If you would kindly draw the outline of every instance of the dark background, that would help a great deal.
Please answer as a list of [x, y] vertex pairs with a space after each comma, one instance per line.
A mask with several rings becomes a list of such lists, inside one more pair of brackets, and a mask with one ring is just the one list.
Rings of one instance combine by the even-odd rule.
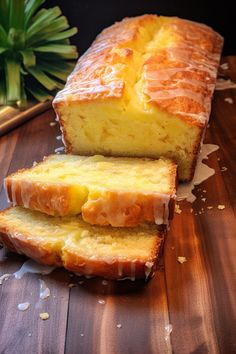
[[197, 1], [185, 0], [97, 0], [47, 0], [45, 6], [50, 7], [58, 4], [62, 10], [64, 15], [69, 19], [70, 25], [78, 27], [79, 32], [76, 36], [72, 37], [72, 42], [77, 45], [80, 55], [88, 48], [95, 37], [102, 29], [127, 16], [134, 16], [149, 13], [171, 16], [176, 16], [208, 24], [223, 35], [225, 39], [224, 51], [224, 55], [236, 55], [236, 41], [235, 37], [236, 31], [236, 14], [233, 8], [233, 2], [236, 6], [236, 1], [222, 0], [208, 1], [210, 0], [199, 0]]

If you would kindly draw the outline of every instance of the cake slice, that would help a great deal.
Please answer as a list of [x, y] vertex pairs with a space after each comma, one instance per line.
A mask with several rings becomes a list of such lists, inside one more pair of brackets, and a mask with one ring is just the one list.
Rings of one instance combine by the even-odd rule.
[[29, 169], [21, 170], [5, 178], [5, 185], [9, 199], [14, 204], [56, 216], [76, 215], [82, 213], [82, 218], [90, 224], [105, 225], [111, 225], [117, 227], [134, 227], [144, 222], [155, 223], [159, 225], [166, 225], [173, 216], [176, 188], [176, 163], [163, 157], [158, 160], [135, 158], [118, 158], [98, 156], [88, 157], [68, 155], [51, 155], [43, 161]]
[[118, 228], [93, 226], [86, 223], [79, 217], [53, 217], [39, 212], [33, 211], [20, 207], [13, 207], [0, 212], [0, 241], [4, 244], [11, 250], [18, 253], [22, 253], [31, 258], [41, 263], [58, 267], [64, 266], [68, 270], [85, 275], [91, 275], [114, 279], [126, 278], [137, 279], [150, 277], [156, 269], [157, 259], [160, 254], [162, 244], [165, 231], [158, 230], [157, 226], [153, 225], [146, 225], [136, 228]]
[[102, 31], [85, 54], [81, 56], [64, 89], [58, 93], [52, 104], [58, 116], [63, 134], [67, 152], [83, 155], [92, 155], [97, 154], [117, 156], [132, 156], [156, 158], [163, 156], [174, 159], [179, 167], [179, 178], [183, 181], [191, 180], [194, 173], [197, 157], [210, 114], [211, 104], [223, 42], [223, 37], [206, 25], [173, 17], [165, 17], [154, 15], [145, 15], [132, 18], [127, 18]]

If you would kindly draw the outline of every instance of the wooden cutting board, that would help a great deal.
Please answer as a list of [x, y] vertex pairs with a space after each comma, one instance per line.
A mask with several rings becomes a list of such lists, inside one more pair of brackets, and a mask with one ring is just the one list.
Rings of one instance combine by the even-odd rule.
[[[147, 283], [126, 281], [118, 282], [113, 281], [103, 282], [100, 278], [88, 279], [76, 277], [61, 268], [46, 276], [27, 274], [20, 280], [10, 278], [0, 286], [0, 353], [9, 354], [15, 353], [46, 354], [76, 353], [83, 354], [126, 354], [173, 353], [177, 354], [236, 353], [236, 167], [236, 90], [215, 91], [210, 123], [205, 142], [218, 144], [220, 149], [210, 155], [207, 164], [216, 170], [216, 174], [194, 189], [198, 199], [192, 204], [185, 202], [180, 203], [182, 214], [176, 214], [165, 244], [163, 263], [153, 279]], [[63, 144], [55, 138], [60, 134], [58, 125], [49, 125], [55, 120], [54, 112], [50, 110], [18, 128], [0, 139], [0, 209], [5, 208], [7, 203], [2, 183], [6, 175], [20, 168], [31, 166], [33, 162], [40, 160]], [[26, 259], [21, 255], [8, 254], [7, 259], [0, 263], [0, 275], [17, 271]], [[224, 74], [236, 82], [236, 57], [227, 57], [222, 60], [229, 63], [229, 70], [224, 70]], [[51, 292], [51, 296], [44, 300], [39, 300], [39, 279], [44, 279]], [[17, 310], [17, 304], [27, 301], [31, 303], [30, 308], [24, 312]], [[48, 312], [51, 317], [45, 321], [39, 318], [40, 312]], [[185, 256], [188, 261], [183, 264], [177, 263], [177, 256]], [[166, 333], [165, 326], [171, 324], [173, 329], [170, 336]], [[234, 100], [233, 105], [225, 101], [226, 96]], [[225, 210], [218, 210], [217, 205], [225, 205]]]

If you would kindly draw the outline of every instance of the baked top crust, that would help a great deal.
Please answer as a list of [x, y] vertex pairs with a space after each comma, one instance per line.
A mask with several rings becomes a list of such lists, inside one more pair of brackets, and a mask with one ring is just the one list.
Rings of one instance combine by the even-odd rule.
[[[153, 15], [144, 15], [138, 17], [126, 18], [101, 32], [88, 50], [79, 60], [74, 70], [70, 76], [64, 89], [58, 93], [54, 101], [55, 108], [61, 102], [81, 102], [112, 99], [121, 99], [127, 95], [126, 89], [130, 85], [136, 88], [133, 93], [138, 92], [137, 96], [141, 106], [145, 103], [146, 108], [152, 109], [156, 106], [160, 109], [179, 117], [191, 123], [204, 126], [209, 117], [212, 94], [214, 89], [223, 41], [222, 37], [206, 25], [185, 20], [174, 17], [164, 17]], [[130, 72], [133, 66], [136, 72], [135, 76]]]

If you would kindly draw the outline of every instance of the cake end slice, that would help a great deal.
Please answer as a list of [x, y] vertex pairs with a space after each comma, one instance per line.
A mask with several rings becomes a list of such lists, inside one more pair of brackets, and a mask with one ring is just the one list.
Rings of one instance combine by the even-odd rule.
[[160, 256], [166, 228], [159, 228], [154, 225], [145, 225], [135, 228], [118, 228], [93, 226], [86, 223], [79, 217], [55, 217], [46, 215], [36, 211], [32, 211], [21, 207], [13, 207], [0, 212], [0, 242], [4, 244], [12, 251], [23, 254], [43, 264], [59, 267], [63, 266], [67, 269], [82, 275], [99, 276], [110, 279], [118, 279], [129, 278], [133, 280], [138, 279], [147, 279], [153, 275], [156, 269], [158, 257]]

